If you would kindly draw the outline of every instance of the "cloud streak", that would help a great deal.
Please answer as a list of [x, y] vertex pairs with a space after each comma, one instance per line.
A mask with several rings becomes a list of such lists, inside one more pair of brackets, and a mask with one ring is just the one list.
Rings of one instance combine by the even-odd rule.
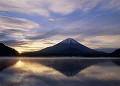
[[23, 41], [15, 40], [7, 40], [5, 41], [0, 41], [0, 43], [4, 43], [6, 45], [14, 47], [21, 47], [21, 45], [28, 44]]
[[36, 23], [25, 19], [20, 18], [8, 17], [4, 16], [0, 16], [0, 29], [21, 29], [19, 30], [23, 29], [23, 30], [27, 29], [31, 29], [39, 27], [39, 24]]

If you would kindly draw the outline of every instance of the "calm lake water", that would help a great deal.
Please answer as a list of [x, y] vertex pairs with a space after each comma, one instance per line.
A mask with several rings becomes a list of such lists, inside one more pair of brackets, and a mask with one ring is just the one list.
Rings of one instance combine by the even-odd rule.
[[120, 59], [109, 59], [101, 58], [103, 59], [95, 58], [90, 58], [92, 59], [84, 58], [85, 59], [81, 58], [45, 58], [47, 59], [41, 58], [20, 58], [16, 57], [18, 58], [0, 58], [0, 86], [120, 86]]

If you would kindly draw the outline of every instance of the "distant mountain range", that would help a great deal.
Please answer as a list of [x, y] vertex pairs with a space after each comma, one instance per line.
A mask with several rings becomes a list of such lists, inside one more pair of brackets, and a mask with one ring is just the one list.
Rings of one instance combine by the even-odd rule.
[[4, 45], [3, 43], [0, 43], [0, 56], [17, 56], [18, 54], [18, 52], [14, 49]]
[[95, 50], [104, 52], [109, 53], [115, 52], [114, 51], [118, 48], [97, 48], [99, 49], [95, 49]]

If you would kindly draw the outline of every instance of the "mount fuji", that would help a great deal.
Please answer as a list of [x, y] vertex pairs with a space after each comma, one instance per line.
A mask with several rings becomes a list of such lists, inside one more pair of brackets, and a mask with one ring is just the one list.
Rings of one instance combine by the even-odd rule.
[[53, 46], [45, 48], [39, 51], [34, 52], [34, 53], [48, 55], [82, 55], [95, 54], [99, 54], [104, 52], [100, 52], [89, 48], [81, 44], [72, 38], [68, 38], [59, 43]]

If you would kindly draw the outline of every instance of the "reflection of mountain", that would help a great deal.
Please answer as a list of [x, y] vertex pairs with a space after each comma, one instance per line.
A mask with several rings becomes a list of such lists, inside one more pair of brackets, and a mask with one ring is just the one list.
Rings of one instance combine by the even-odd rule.
[[78, 60], [74, 59], [57, 59], [59, 60], [55, 59], [57, 60], [43, 60], [39, 61], [39, 63], [48, 67], [50, 67], [57, 70], [58, 71], [62, 73], [67, 76], [73, 76], [77, 74], [78, 73], [91, 65], [95, 64], [99, 62], [103, 62], [105, 60], [98, 61], [100, 60], [89, 60], [85, 59], [87, 60], [83, 60], [77, 59]]
[[18, 52], [14, 49], [4, 45], [3, 43], [0, 43], [0, 56], [17, 56], [18, 54]]
[[82, 61], [78, 60], [65, 60], [61, 61], [57, 60], [50, 66], [53, 68], [59, 71], [65, 75], [68, 76], [74, 76], [75, 75], [84, 69], [93, 64], [97, 62], [92, 62], [81, 60]]

